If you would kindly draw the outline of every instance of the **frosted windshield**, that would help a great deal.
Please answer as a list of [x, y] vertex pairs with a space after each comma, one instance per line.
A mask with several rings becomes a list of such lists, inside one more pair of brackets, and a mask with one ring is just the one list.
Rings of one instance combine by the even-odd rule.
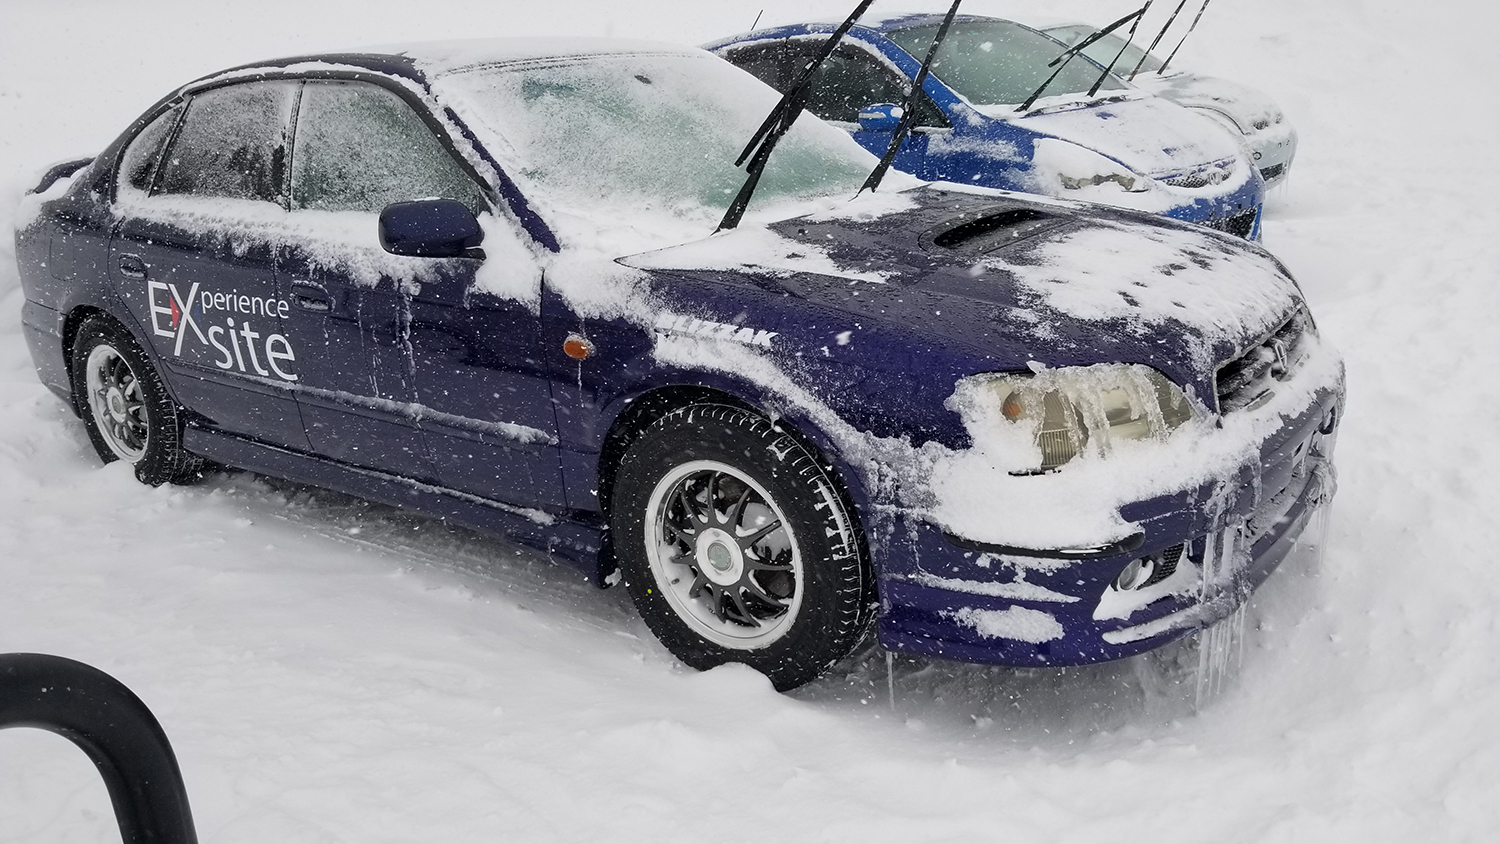
[[[624, 54], [482, 67], [452, 72], [434, 83], [439, 93], [503, 142], [502, 160], [528, 192], [536, 192], [549, 203], [586, 216], [627, 214], [717, 221], [747, 178], [733, 162], [780, 96], [746, 72], [708, 54], [654, 55]], [[845, 133], [804, 113], [773, 153], [751, 209], [776, 202], [841, 193], [853, 196], [876, 162]]]
[[[1047, 65], [1065, 51], [1055, 40], [1011, 21], [955, 22], [946, 38], [932, 67], [931, 73], [970, 102], [979, 105], [1009, 105], [1023, 103], [1056, 69]], [[1043, 95], [1050, 96], [1088, 92], [1098, 80], [1103, 70], [1090, 62], [1076, 59], [1069, 63], [1047, 87]], [[919, 59], [927, 54], [938, 27], [934, 25], [904, 29], [887, 34], [904, 50]], [[1114, 90], [1126, 87], [1113, 77], [1104, 79], [1101, 90]]]
[[[1139, 65], [1141, 72], [1155, 72], [1163, 67], [1162, 61], [1146, 53], [1144, 49], [1132, 43], [1127, 44], [1126, 39], [1112, 33], [1104, 36], [1083, 50], [1083, 54], [1102, 65], [1108, 65], [1114, 61], [1113, 69], [1117, 74], [1128, 75]], [[1093, 27], [1079, 25], [1046, 30], [1047, 34], [1072, 47], [1096, 31]]]

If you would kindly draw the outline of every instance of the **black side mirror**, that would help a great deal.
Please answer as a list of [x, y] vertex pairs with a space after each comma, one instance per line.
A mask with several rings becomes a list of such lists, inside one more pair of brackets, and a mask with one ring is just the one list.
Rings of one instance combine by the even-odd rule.
[[379, 220], [379, 238], [382, 247], [391, 254], [415, 257], [442, 258], [468, 257], [482, 259], [485, 255], [480, 247], [484, 234], [474, 213], [462, 203], [448, 199], [429, 199], [391, 204], [381, 212]]

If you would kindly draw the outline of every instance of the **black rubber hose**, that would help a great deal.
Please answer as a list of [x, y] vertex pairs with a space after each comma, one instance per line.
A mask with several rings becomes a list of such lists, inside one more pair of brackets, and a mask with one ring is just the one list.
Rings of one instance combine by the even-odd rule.
[[31, 727], [63, 735], [83, 750], [94, 763], [106, 783], [124, 844], [196, 844], [197, 840], [184, 783], [167, 735], [145, 704], [123, 684], [98, 669], [70, 659], [42, 654], [0, 654], [0, 728]]

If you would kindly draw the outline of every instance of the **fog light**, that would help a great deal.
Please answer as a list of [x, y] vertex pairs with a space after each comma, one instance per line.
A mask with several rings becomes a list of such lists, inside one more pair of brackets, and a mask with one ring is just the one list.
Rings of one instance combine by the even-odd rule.
[[1127, 564], [1114, 581], [1114, 588], [1118, 591], [1132, 591], [1141, 587], [1151, 580], [1156, 568], [1156, 564], [1153, 558], [1148, 557], [1134, 560]]

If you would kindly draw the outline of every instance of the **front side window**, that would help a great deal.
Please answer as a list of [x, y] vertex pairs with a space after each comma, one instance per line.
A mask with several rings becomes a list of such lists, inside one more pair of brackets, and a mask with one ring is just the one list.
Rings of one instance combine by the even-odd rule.
[[155, 195], [183, 195], [265, 201], [280, 204], [285, 173], [285, 137], [298, 84], [287, 80], [238, 84], [209, 90], [193, 96], [181, 127], [161, 168]]
[[399, 96], [377, 85], [359, 82], [314, 82], [308, 82], [302, 97], [292, 159], [293, 180], [292, 205], [296, 209], [377, 213], [391, 203], [430, 198], [455, 199], [478, 212], [487, 206], [480, 188], [453, 158], [426, 123]]
[[122, 157], [119, 173], [120, 185], [130, 187], [142, 192], [149, 192], [151, 180], [161, 151], [183, 110], [180, 105], [169, 109], [158, 116], [133, 139]]

